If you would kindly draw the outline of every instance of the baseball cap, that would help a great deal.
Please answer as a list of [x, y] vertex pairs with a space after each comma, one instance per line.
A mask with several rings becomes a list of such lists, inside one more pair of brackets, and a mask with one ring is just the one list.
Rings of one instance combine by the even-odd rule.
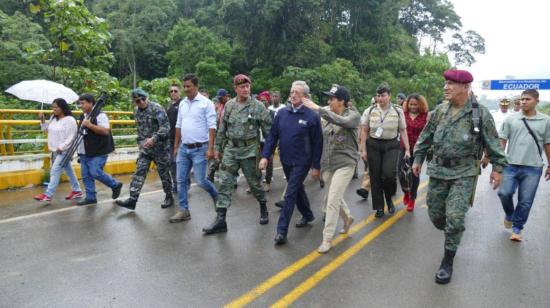
[[350, 98], [350, 96], [348, 91], [345, 87], [338, 85], [333, 85], [330, 90], [331, 91], [326, 92], [322, 92], [323, 94], [328, 96], [331, 97], [335, 97], [339, 99], [344, 100], [345, 103], [349, 102]]
[[218, 97], [222, 97], [227, 96], [227, 91], [224, 89], [222, 88], [217, 91], [217, 95]]

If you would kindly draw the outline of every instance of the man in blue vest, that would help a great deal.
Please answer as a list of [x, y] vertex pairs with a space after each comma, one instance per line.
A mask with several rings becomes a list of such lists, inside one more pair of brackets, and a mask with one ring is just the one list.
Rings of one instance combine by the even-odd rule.
[[276, 146], [279, 145], [280, 158], [287, 181], [287, 187], [284, 199], [284, 205], [279, 218], [275, 240], [275, 245], [281, 245], [285, 243], [295, 203], [303, 217], [296, 225], [297, 228], [305, 227], [314, 219], [304, 187], [303, 183], [311, 167], [313, 176], [318, 180], [320, 173], [320, 161], [322, 153], [322, 130], [318, 114], [303, 106], [303, 99], [309, 97], [309, 86], [303, 81], [295, 81], [292, 85], [290, 95], [291, 105], [278, 111], [274, 119], [270, 133], [266, 141], [262, 154], [262, 158], [258, 167], [263, 170], [267, 167], [268, 160], [273, 154]]

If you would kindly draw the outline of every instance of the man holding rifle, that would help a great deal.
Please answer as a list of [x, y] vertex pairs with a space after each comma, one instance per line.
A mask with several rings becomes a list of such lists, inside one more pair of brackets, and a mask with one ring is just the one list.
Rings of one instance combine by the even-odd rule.
[[81, 130], [82, 134], [82, 141], [78, 146], [78, 154], [81, 167], [81, 174], [86, 192], [86, 198], [76, 203], [79, 205], [97, 204], [95, 184], [96, 179], [112, 189], [112, 198], [115, 199], [121, 194], [122, 183], [118, 182], [111, 176], [103, 171], [109, 153], [114, 152], [114, 144], [107, 115], [102, 112], [93, 112], [98, 116], [90, 116], [96, 103], [95, 98], [90, 94], [82, 94], [79, 98], [79, 104], [84, 114], [80, 118], [80, 125], [86, 129]]

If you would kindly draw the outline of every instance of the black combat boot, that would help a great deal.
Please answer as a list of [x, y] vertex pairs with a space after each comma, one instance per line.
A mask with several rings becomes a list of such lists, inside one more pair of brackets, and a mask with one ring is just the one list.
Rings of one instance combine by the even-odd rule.
[[276, 207], [281, 208], [281, 210], [284, 206], [285, 202], [284, 200], [279, 200], [281, 201], [278, 201], [274, 203]]
[[137, 201], [133, 199], [129, 198], [125, 200], [116, 200], [115, 203], [119, 206], [132, 210], [135, 210], [136, 205]]
[[210, 226], [206, 227], [202, 230], [205, 235], [211, 235], [211, 234], [227, 232], [226, 215], [227, 208], [219, 208], [215, 211], [217, 211], [217, 216], [215, 220]]
[[262, 225], [268, 224], [269, 221], [267, 207], [265, 202], [261, 203], [260, 204], [260, 216], [259, 223]]
[[446, 284], [450, 282], [452, 276], [453, 266], [453, 260], [456, 252], [455, 251], [447, 250], [446, 248], [445, 252], [444, 257], [441, 264], [439, 269], [436, 274], [435, 278], [435, 282], [439, 284]]
[[173, 206], [174, 202], [173, 196], [170, 193], [168, 196], [167, 194], [164, 201], [161, 205], [161, 208], [167, 208]]

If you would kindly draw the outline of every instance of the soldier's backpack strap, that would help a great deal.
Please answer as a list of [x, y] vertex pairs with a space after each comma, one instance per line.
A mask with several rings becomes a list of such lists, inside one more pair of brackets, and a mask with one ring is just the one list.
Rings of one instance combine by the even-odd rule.
[[480, 117], [479, 104], [475, 95], [472, 94], [472, 115], [473, 133], [479, 136], [480, 132]]

